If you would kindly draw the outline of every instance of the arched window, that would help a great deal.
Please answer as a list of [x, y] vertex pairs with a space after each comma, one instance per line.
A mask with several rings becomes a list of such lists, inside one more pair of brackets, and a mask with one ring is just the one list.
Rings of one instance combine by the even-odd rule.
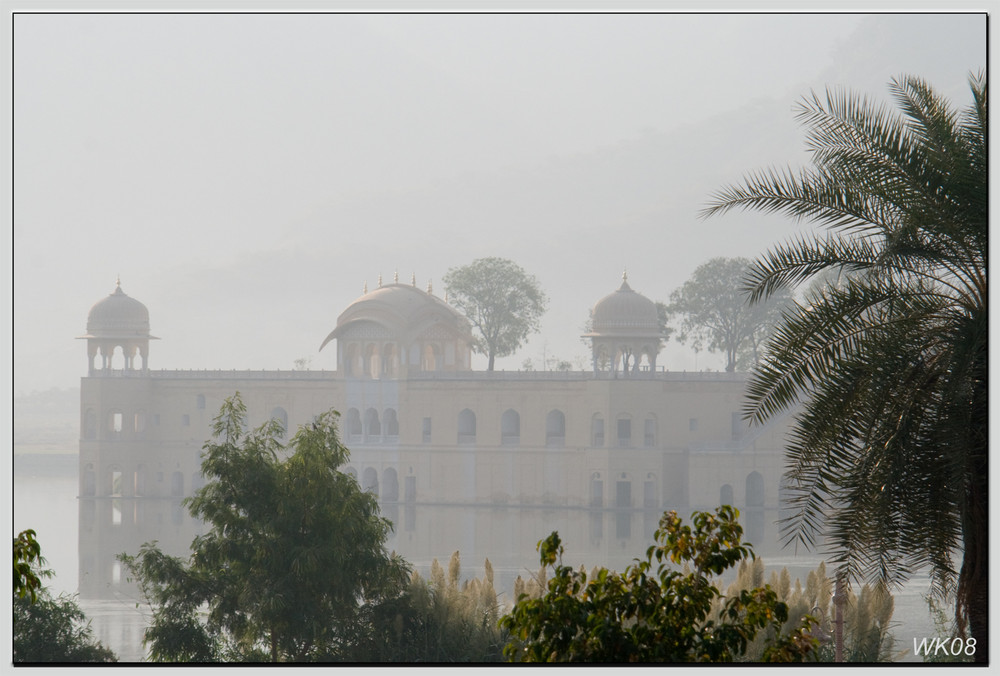
[[394, 502], [399, 500], [399, 488], [397, 474], [395, 468], [386, 468], [383, 473], [383, 486], [382, 501]]
[[649, 510], [658, 510], [660, 505], [659, 492], [659, 486], [656, 475], [652, 473], [647, 473], [643, 485], [643, 508]]
[[754, 471], [746, 478], [746, 503], [747, 507], [763, 507], [765, 503], [764, 486], [764, 479], [760, 473]]
[[726, 505], [733, 506], [734, 502], [734, 498], [733, 487], [729, 484], [724, 484], [720, 490], [720, 505]]
[[111, 358], [108, 361], [108, 368], [112, 370], [124, 370], [125, 362], [124, 352], [122, 346], [117, 345], [112, 348]]
[[343, 473], [357, 481], [358, 477], [357, 470], [351, 466], [347, 466], [343, 471]]
[[508, 409], [501, 415], [501, 444], [508, 446], [515, 446], [519, 444], [520, 436], [520, 418], [518, 413], [512, 409]]
[[356, 441], [361, 439], [363, 433], [360, 412], [355, 408], [351, 408], [347, 410], [346, 423], [346, 431], [348, 440]]
[[374, 379], [380, 378], [381, 372], [381, 358], [377, 347], [373, 344], [369, 344], [366, 348], [365, 358], [365, 370], [367, 375]]
[[626, 415], [621, 415], [616, 419], [617, 445], [620, 448], [627, 448], [631, 447], [631, 437], [632, 433], [631, 426], [631, 418]]
[[95, 496], [96, 494], [96, 474], [93, 464], [87, 464], [83, 470], [81, 494], [88, 497]]
[[606, 345], [599, 345], [593, 354], [594, 366], [595, 372], [606, 372], [611, 370], [611, 358], [609, 350]]
[[139, 465], [135, 471], [133, 477], [133, 494], [137, 497], [145, 495], [145, 469], [143, 465]]
[[427, 343], [424, 347], [422, 361], [422, 370], [430, 372], [436, 371], [441, 368], [442, 364], [440, 349], [437, 345]]
[[393, 440], [398, 440], [399, 432], [399, 425], [396, 410], [391, 408], [385, 410], [383, 415], [385, 427], [385, 433], [387, 438]]
[[560, 410], [553, 410], [548, 413], [546, 420], [546, 445], [552, 447], [562, 447], [565, 443], [565, 431], [566, 429], [565, 416]]
[[110, 438], [116, 438], [120, 436], [123, 428], [123, 415], [121, 411], [114, 410], [109, 412], [108, 421], [108, 430]]
[[116, 465], [109, 468], [109, 474], [108, 495], [118, 497], [123, 495], [122, 472]]
[[591, 431], [592, 446], [599, 448], [604, 446], [605, 440], [605, 430], [604, 419], [599, 414], [595, 414], [592, 418]]
[[476, 415], [469, 409], [464, 409], [459, 413], [458, 420], [458, 443], [463, 444], [470, 444], [476, 442]]
[[616, 482], [616, 498], [615, 507], [620, 508], [632, 508], [631, 483], [626, 474], [622, 474], [620, 478]]
[[590, 487], [590, 506], [593, 508], [602, 508], [604, 503], [603, 490], [603, 481], [602, 476], [598, 471], [591, 474]]
[[83, 433], [84, 439], [89, 440], [95, 440], [97, 437], [97, 415], [94, 409], [89, 408], [84, 412]]
[[396, 345], [392, 343], [388, 343], [383, 346], [382, 351], [382, 363], [381, 368], [383, 373], [390, 377], [395, 377], [398, 373], [398, 359]]
[[141, 410], [134, 413], [133, 418], [133, 430], [136, 438], [140, 439], [144, 438], [147, 419], [145, 411]]
[[372, 467], [369, 467], [364, 470], [362, 488], [365, 492], [369, 492], [378, 497], [379, 493], [378, 486], [378, 474], [376, 469]]
[[368, 440], [378, 440], [381, 436], [381, 427], [377, 410], [370, 408], [366, 410], [365, 419], [365, 435]]
[[184, 496], [184, 481], [183, 474], [179, 471], [172, 472], [171, 481], [171, 495], [176, 497], [177, 496]]
[[270, 414], [270, 418], [280, 423], [283, 431], [280, 437], [284, 438], [288, 431], [288, 415], [285, 409], [281, 407], [275, 407]]
[[196, 409], [200, 410], [204, 410], [206, 407], [206, 398], [204, 394], [198, 394], [196, 397]]
[[358, 369], [357, 363], [360, 359], [358, 347], [357, 343], [351, 343], [345, 347], [342, 358], [344, 371], [346, 376], [354, 375]]
[[657, 446], [657, 421], [654, 415], [648, 415], [644, 422], [644, 446], [647, 448], [651, 448]]

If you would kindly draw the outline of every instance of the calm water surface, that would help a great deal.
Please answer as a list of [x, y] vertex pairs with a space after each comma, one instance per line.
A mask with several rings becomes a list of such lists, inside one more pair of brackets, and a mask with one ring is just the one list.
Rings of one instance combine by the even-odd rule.
[[[560, 530], [569, 559], [576, 541], [595, 528], [582, 510], [482, 509], [418, 506], [409, 529], [400, 528], [388, 545], [403, 555], [425, 578], [435, 557], [445, 566], [453, 550], [461, 551], [463, 576], [482, 576], [484, 559], [489, 557], [494, 567], [497, 591], [509, 599], [516, 576], [527, 577], [539, 567], [533, 544], [553, 530]], [[35, 528], [49, 567], [57, 574], [47, 583], [55, 593], [76, 594], [79, 588], [78, 525], [78, 468], [76, 455], [14, 455], [14, 534], [26, 528]], [[137, 598], [108, 592], [108, 599], [80, 599], [80, 606], [89, 617], [97, 637], [116, 652], [122, 661], [135, 662], [143, 660], [142, 635], [149, 612]], [[902, 661], [913, 661], [912, 638], [936, 635], [924, 599], [928, 586], [926, 577], [911, 580], [895, 593], [894, 631]], [[603, 560], [582, 560], [587, 566], [602, 565], [620, 569], [645, 551], [645, 545], [620, 551], [609, 536], [610, 544], [595, 555]], [[804, 577], [817, 564], [819, 559], [778, 555], [764, 557], [769, 568], [787, 566], [793, 578]], [[386, 509], [386, 515], [399, 525], [407, 518], [397, 506]], [[634, 529], [640, 540], [649, 526], [639, 514]], [[429, 535], [442, 551], [430, 551], [423, 531], [439, 531]], [[601, 527], [613, 530], [613, 522]]]

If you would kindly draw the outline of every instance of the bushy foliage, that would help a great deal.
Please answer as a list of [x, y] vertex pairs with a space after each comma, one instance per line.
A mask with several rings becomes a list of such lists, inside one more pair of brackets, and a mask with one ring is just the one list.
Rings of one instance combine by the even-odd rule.
[[406, 563], [383, 549], [391, 524], [379, 515], [376, 499], [338, 469], [347, 462], [348, 450], [339, 442], [335, 412], [328, 412], [299, 429], [285, 447], [280, 423], [274, 419], [246, 433], [246, 409], [238, 394], [225, 402], [214, 422], [215, 440], [205, 444], [201, 470], [208, 483], [187, 501], [191, 513], [211, 527], [194, 541], [187, 561], [161, 553], [154, 542], [144, 545], [137, 556], [120, 556], [153, 608], [153, 619], [144, 637], [155, 661], [318, 661], [343, 659], [346, 639], [353, 632], [363, 605], [396, 595], [410, 573]]
[[447, 575], [435, 558], [432, 564], [430, 579], [426, 580], [414, 572], [408, 585], [401, 595], [370, 607], [353, 641], [351, 660], [364, 662], [463, 662], [480, 663], [501, 661], [507, 633], [498, 627], [500, 609], [494, 587], [492, 566], [487, 558], [483, 577], [460, 582], [461, 569], [459, 552], [455, 552], [450, 558]]
[[28, 529], [20, 533], [13, 541], [13, 663], [28, 663], [116, 662], [117, 656], [95, 639], [89, 622], [72, 597], [62, 596], [54, 599], [42, 583], [42, 578], [52, 577], [52, 571], [41, 567], [46, 563], [34, 530]]
[[14, 596], [13, 662], [18, 663], [60, 663], [117, 662], [117, 657], [113, 651], [102, 644], [94, 637], [91, 625], [73, 597], [64, 595], [54, 598], [43, 588], [34, 601], [25, 596]]
[[745, 590], [724, 599], [712, 578], [753, 555], [751, 547], [742, 543], [742, 530], [733, 507], [723, 505], [715, 513], [697, 512], [692, 517], [694, 528], [684, 525], [675, 512], [665, 512], [645, 557], [619, 574], [599, 567], [589, 576], [562, 564], [563, 545], [555, 532], [539, 544], [541, 564], [550, 570], [544, 583], [545, 592], [533, 599], [521, 584], [522, 596], [500, 624], [512, 634], [504, 653], [510, 661], [619, 663], [634, 662], [727, 662], [739, 660], [759, 631], [774, 628], [775, 638], [767, 644], [762, 661], [801, 661], [809, 657], [819, 642], [808, 633], [810, 618], [802, 617], [796, 630], [784, 635], [779, 630], [788, 618], [788, 607], [769, 586]]

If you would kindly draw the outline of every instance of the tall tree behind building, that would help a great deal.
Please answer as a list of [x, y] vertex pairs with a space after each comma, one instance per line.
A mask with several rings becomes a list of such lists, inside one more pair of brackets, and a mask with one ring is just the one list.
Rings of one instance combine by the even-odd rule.
[[474, 346], [475, 350], [488, 357], [488, 371], [494, 371], [495, 358], [511, 355], [523, 344], [529, 335], [539, 330], [540, 320], [546, 309], [547, 298], [535, 277], [513, 262], [502, 258], [490, 257], [475, 260], [470, 265], [449, 269], [443, 280], [449, 295], [449, 302], [464, 313], [478, 332]]
[[758, 361], [764, 342], [781, 317], [781, 310], [792, 297], [788, 290], [777, 292], [765, 302], [749, 303], [747, 294], [743, 289], [745, 277], [751, 262], [748, 258], [720, 258], [710, 259], [696, 269], [689, 280], [671, 294], [669, 305], [658, 307], [666, 322], [676, 317], [679, 327], [677, 342], [688, 343], [697, 351], [722, 352], [726, 360], [726, 371], [747, 370]]

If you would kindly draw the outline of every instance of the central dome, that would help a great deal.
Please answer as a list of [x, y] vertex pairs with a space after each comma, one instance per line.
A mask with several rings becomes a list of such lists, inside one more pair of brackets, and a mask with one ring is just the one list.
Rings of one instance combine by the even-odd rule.
[[88, 315], [87, 328], [88, 337], [104, 337], [111, 338], [150, 337], [149, 312], [145, 305], [137, 300], [126, 295], [118, 282], [115, 291], [107, 297], [93, 305]]
[[440, 326], [458, 334], [471, 334], [468, 320], [452, 306], [429, 292], [421, 290], [412, 285], [393, 283], [364, 294], [344, 310], [338, 318], [336, 327], [321, 344], [320, 350], [333, 339], [341, 337], [352, 327], [369, 322], [377, 325], [390, 336], [400, 340], [412, 339], [434, 326]]
[[654, 302], [631, 289], [627, 281], [627, 277], [623, 275], [622, 284], [617, 290], [598, 301], [593, 309], [592, 333], [587, 336], [599, 335], [604, 336], [614, 335], [625, 336], [660, 336], [660, 329], [657, 308]]

